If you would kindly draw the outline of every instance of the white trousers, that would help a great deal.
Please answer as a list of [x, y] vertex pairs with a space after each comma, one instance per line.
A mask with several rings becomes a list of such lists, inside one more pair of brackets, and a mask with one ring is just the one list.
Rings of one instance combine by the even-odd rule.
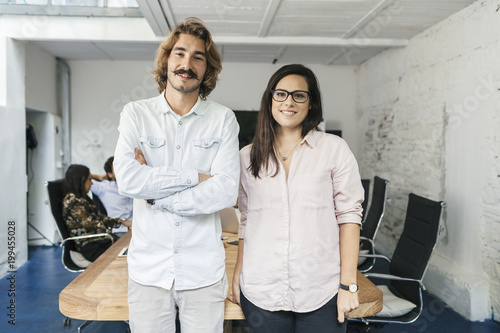
[[128, 294], [129, 316], [129, 322], [132, 333], [175, 333], [176, 305], [179, 310], [179, 317], [182, 333], [223, 333], [225, 300], [228, 292], [228, 285], [226, 273], [221, 280], [209, 286], [196, 289], [179, 291], [175, 290], [175, 282], [171, 290], [156, 287], [140, 285], [129, 278]]

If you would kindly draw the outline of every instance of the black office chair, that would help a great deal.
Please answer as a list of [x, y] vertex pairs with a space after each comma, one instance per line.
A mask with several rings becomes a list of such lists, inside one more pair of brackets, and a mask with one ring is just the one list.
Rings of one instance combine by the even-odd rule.
[[[63, 218], [63, 201], [64, 197], [63, 184], [63, 179], [59, 179], [54, 181], [47, 181], [46, 186], [48, 191], [51, 211], [56, 223], [60, 236], [62, 240], [60, 245], [62, 248], [62, 262], [64, 267], [71, 272], [82, 272], [86, 267], [80, 266], [72, 259], [71, 252], [72, 251], [76, 252], [74, 240], [79, 239], [92, 238], [106, 236], [113, 242], [113, 237], [106, 233], [91, 235], [71, 237], [69, 231]], [[79, 332], [92, 321], [87, 321], [77, 328]], [[68, 326], [71, 322], [70, 318], [66, 317], [64, 320], [64, 326]]]
[[[391, 260], [383, 255], [366, 255], [384, 259], [390, 262], [390, 274], [369, 273], [365, 274], [368, 278], [384, 279], [390, 281], [388, 289], [394, 296], [384, 293], [384, 307], [381, 313], [374, 316], [356, 319], [349, 319], [349, 321], [362, 322], [366, 324], [375, 323], [382, 323], [387, 324], [391, 323], [408, 324], [416, 321], [422, 312], [423, 306], [422, 292], [424, 288], [422, 281], [432, 252], [437, 242], [440, 226], [440, 221], [442, 209], [446, 205], [441, 201], [433, 201], [417, 195], [410, 192], [403, 231], [398, 242]], [[393, 297], [392, 312], [388, 310], [389, 306], [386, 302]], [[414, 305], [407, 307], [410, 302]]]
[[52, 214], [56, 222], [56, 224], [62, 240], [60, 245], [63, 249], [62, 254], [62, 263], [67, 270], [73, 272], [82, 272], [86, 267], [79, 266], [72, 260], [70, 251], [76, 251], [74, 240], [81, 239], [101, 237], [109, 237], [113, 243], [113, 237], [107, 233], [103, 233], [99, 234], [71, 237], [69, 231], [63, 218], [63, 201], [64, 197], [63, 184], [63, 179], [52, 181], [48, 181], [46, 184], [49, 196]]
[[[377, 176], [375, 176], [370, 207], [363, 223], [360, 235], [360, 253], [369, 254], [375, 254], [375, 245], [374, 241], [379, 227], [385, 212], [385, 208], [387, 200], [387, 187], [390, 182]], [[368, 258], [360, 255], [360, 259], [358, 262], [358, 270], [362, 272], [368, 271], [375, 265], [375, 257]]]
[[99, 212], [107, 216], [108, 216], [107, 211], [104, 205], [98, 196], [98, 195], [93, 192], [92, 193], [92, 197], [93, 201], [97, 208]]
[[370, 180], [371, 179], [361, 179], [361, 181], [364, 191], [364, 200], [362, 204], [363, 214], [362, 219], [364, 222], [364, 218], [365, 220], [367, 214], [367, 210], [369, 198]]

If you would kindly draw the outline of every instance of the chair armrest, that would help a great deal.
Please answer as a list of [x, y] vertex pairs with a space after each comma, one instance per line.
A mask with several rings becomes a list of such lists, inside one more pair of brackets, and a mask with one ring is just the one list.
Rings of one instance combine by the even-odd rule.
[[374, 244], [373, 240], [370, 239], [366, 237], [362, 236], [360, 236], [360, 240], [364, 240], [368, 241], [374, 245]]
[[78, 236], [70, 237], [63, 240], [62, 239], [61, 246], [62, 246], [68, 241], [72, 240], [85, 239], [102, 237], [106, 237], [110, 238], [110, 239], [113, 244], [114, 240], [111, 234], [105, 233], [99, 233], [101, 234], [97, 234]]
[[375, 244], [373, 240], [363, 236], [360, 236], [360, 241], [366, 241], [370, 243], [371, 244], [371, 248], [374, 252], [375, 248]]
[[425, 288], [421, 280], [410, 278], [401, 277], [389, 274], [375, 273], [365, 273], [367, 274], [363, 274], [367, 277], [371, 277], [381, 279], [391, 280], [404, 281], [418, 282], [421, 287], [425, 290]]
[[383, 255], [377, 254], [369, 254], [359, 253], [359, 257], [374, 258], [379, 258], [387, 260], [390, 264], [391, 260], [389, 258]]

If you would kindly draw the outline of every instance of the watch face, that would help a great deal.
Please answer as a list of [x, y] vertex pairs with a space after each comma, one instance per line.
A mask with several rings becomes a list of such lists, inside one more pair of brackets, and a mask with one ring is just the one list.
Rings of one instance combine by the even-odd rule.
[[358, 290], [358, 286], [356, 284], [353, 284], [349, 285], [349, 291], [353, 293], [357, 291]]

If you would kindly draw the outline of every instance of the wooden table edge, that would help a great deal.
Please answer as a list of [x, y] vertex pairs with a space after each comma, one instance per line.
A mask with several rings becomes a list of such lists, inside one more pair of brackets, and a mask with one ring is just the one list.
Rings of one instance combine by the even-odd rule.
[[[129, 231], [118, 240], [108, 249], [106, 254], [98, 258], [95, 262], [91, 264], [92, 269], [87, 269], [78, 276], [67, 286], [59, 293], [59, 308], [62, 314], [71, 318], [83, 320], [106, 320], [113, 321], [128, 320], [128, 318], [121, 317], [107, 318], [106, 313], [99, 313], [100, 305], [100, 298], [85, 296], [85, 291], [111, 262], [115, 260], [120, 251], [129, 244], [131, 237], [131, 231]], [[375, 297], [374, 301], [360, 303], [359, 307], [345, 316], [348, 318], [354, 318], [367, 317], [377, 313], [382, 310], [382, 293], [378, 288], [373, 290]], [[244, 320], [245, 318], [240, 306], [226, 299], [225, 302], [225, 320]], [[229, 237], [224, 243], [230, 240], [238, 239], [236, 234], [223, 233], [223, 236]], [[358, 270], [358, 280], [367, 279]], [[232, 276], [228, 276], [229, 288], [231, 288], [232, 282]], [[229, 270], [226, 263], [226, 272], [233, 273], [232, 266]], [[231, 247], [235, 245], [223, 244]]]
[[84, 271], [79, 274], [75, 279], [60, 292], [59, 297], [59, 309], [62, 314], [70, 318], [84, 320], [127, 320], [129, 319], [102, 319], [99, 315], [99, 307], [100, 301], [98, 298], [85, 296], [85, 291], [104, 270], [110, 263], [116, 259], [123, 247], [127, 247], [131, 239], [132, 231], [130, 230], [121, 237], [106, 251], [106, 255], [102, 255], [95, 261]]

